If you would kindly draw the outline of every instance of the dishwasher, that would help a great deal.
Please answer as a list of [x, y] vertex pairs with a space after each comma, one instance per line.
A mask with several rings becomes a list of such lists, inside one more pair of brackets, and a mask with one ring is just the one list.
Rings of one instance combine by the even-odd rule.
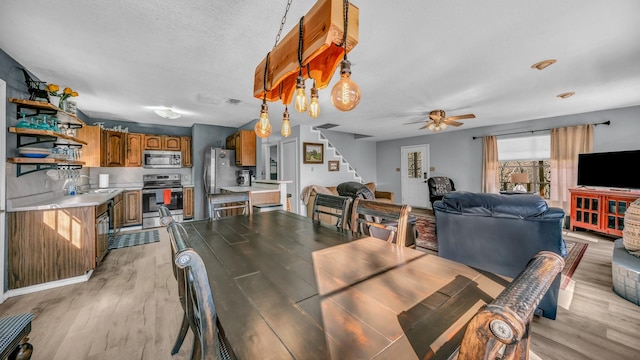
[[108, 252], [109, 234], [110, 212], [110, 207], [107, 202], [106, 206], [100, 205], [98, 208], [96, 220], [96, 264], [100, 262]]

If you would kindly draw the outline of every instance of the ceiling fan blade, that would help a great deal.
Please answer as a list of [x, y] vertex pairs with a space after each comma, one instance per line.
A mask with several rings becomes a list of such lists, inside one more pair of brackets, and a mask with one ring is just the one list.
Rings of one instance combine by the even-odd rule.
[[427, 120], [417, 120], [419, 121], [415, 121], [402, 124], [404, 125], [408, 125], [411, 124], [422, 123], [426, 121]]
[[447, 120], [453, 120], [470, 119], [475, 118], [475, 115], [473, 114], [465, 114], [467, 115], [451, 116], [446, 119]]
[[443, 122], [447, 124], [448, 125], [455, 126], [457, 127], [463, 125], [463, 123], [455, 121], [448, 119]]
[[429, 121], [429, 122], [420, 128], [418, 129], [420, 130], [424, 129], [428, 127], [432, 124], [433, 124], [433, 121]]

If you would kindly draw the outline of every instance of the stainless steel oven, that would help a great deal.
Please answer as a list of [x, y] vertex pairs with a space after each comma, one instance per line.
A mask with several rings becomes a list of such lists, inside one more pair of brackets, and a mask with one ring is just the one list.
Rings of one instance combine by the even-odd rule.
[[179, 222], [183, 221], [183, 189], [181, 183], [181, 174], [158, 174], [154, 175], [143, 175], [142, 202], [143, 228], [151, 228], [160, 226], [158, 208], [160, 204], [164, 204], [170, 211], [175, 220]]

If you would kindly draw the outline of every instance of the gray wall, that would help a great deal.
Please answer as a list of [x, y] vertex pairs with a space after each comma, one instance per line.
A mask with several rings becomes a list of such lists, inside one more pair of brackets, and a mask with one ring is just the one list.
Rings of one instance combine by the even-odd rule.
[[594, 152], [630, 150], [640, 149], [638, 138], [640, 134], [640, 106], [630, 107], [520, 122], [505, 125], [476, 128], [448, 133], [446, 132], [396, 140], [377, 142], [377, 174], [378, 184], [390, 191], [396, 192], [396, 198], [401, 200], [401, 174], [394, 169], [400, 167], [400, 147], [409, 145], [430, 144], [430, 165], [436, 168], [430, 176], [448, 176], [455, 180], [456, 189], [477, 192], [481, 191], [482, 162], [482, 140], [472, 138], [488, 135], [498, 135], [513, 132], [530, 131], [600, 122], [611, 120], [611, 126], [600, 125], [596, 127], [594, 133]]
[[[321, 130], [325, 136], [339, 151], [342, 155], [363, 179], [365, 183], [372, 182], [376, 182], [377, 174], [375, 161], [376, 157], [376, 142], [362, 139], [355, 139], [354, 134], [339, 132], [328, 130]], [[384, 189], [378, 187], [379, 191]]]

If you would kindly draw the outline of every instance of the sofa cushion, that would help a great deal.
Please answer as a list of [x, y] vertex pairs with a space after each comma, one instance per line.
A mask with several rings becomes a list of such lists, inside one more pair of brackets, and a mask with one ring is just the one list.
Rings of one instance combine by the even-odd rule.
[[445, 195], [442, 200], [434, 204], [440, 211], [464, 214], [468, 215], [523, 218], [529, 218], [544, 215], [548, 210], [548, 206], [544, 199], [538, 195], [534, 194], [506, 195], [487, 193], [475, 193], [463, 191], [457, 191]]

